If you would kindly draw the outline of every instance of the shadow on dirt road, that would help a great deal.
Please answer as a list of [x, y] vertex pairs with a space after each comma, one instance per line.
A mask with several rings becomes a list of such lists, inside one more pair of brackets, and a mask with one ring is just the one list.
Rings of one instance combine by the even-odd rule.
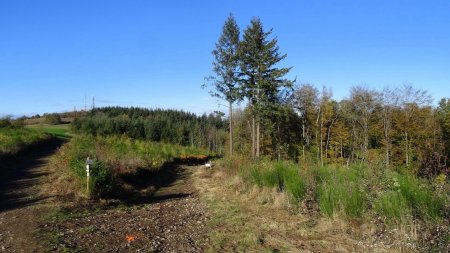
[[47, 174], [46, 170], [42, 169], [46, 164], [50, 156], [56, 152], [59, 147], [63, 144], [63, 140], [57, 138], [53, 138], [45, 142], [37, 144], [26, 149], [14, 155], [8, 156], [0, 157], [0, 213], [8, 210], [12, 210], [31, 205], [44, 199], [42, 197], [38, 196], [40, 179]]
[[[172, 199], [180, 199], [189, 197], [193, 192], [174, 192], [160, 191], [161, 188], [170, 189], [186, 180], [190, 177], [191, 171], [182, 165], [198, 166], [202, 162], [190, 163], [178, 160], [173, 162], [167, 163], [160, 169], [151, 169], [143, 168], [139, 169], [134, 172], [120, 175], [118, 182], [123, 187], [118, 189], [115, 197], [117, 198], [127, 205], [137, 205], [155, 203]], [[124, 185], [129, 187], [124, 189]]]

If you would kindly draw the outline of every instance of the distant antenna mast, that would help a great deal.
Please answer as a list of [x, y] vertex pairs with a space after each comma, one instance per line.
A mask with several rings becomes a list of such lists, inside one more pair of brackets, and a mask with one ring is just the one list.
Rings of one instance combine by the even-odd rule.
[[84, 111], [87, 111], [87, 97], [85, 93], [85, 102]]
[[93, 97], [92, 100], [92, 109], [95, 109], [95, 97]]

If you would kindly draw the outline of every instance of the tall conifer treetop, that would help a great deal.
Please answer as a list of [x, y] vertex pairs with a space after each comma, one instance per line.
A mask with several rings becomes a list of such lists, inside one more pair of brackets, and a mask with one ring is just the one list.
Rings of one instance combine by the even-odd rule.
[[251, 23], [244, 32], [243, 39], [240, 45], [241, 71], [241, 76], [243, 80], [243, 87], [244, 92], [252, 104], [256, 105], [256, 99], [273, 103], [278, 101], [279, 90], [284, 87], [291, 87], [293, 82], [283, 78], [292, 68], [278, 68], [277, 64], [288, 56], [279, 52], [279, 48], [277, 44], [277, 38], [269, 38], [272, 33], [272, 28], [265, 33], [261, 20], [256, 17], [251, 20]]
[[210, 92], [213, 96], [221, 98], [232, 103], [239, 99], [238, 88], [239, 61], [238, 50], [240, 33], [239, 28], [232, 14], [230, 14], [223, 27], [222, 33], [218, 41], [215, 45], [215, 48], [212, 52], [214, 56], [213, 70], [216, 75], [213, 77], [208, 77], [209, 80], [212, 81], [215, 91]]

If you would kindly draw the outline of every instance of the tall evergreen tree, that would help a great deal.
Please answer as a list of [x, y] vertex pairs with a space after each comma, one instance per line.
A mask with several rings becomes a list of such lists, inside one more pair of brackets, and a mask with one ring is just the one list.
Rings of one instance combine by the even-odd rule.
[[234, 17], [231, 13], [223, 26], [222, 34], [216, 44], [216, 48], [212, 52], [215, 58], [213, 65], [213, 70], [216, 76], [208, 77], [207, 79], [213, 85], [215, 90], [211, 91], [211, 95], [225, 100], [228, 102], [229, 112], [229, 127], [230, 155], [233, 155], [233, 103], [239, 100], [238, 78], [239, 70], [239, 62], [238, 51], [240, 32]]
[[268, 32], [264, 31], [262, 23], [260, 19], [256, 17], [251, 20], [251, 24], [244, 30], [243, 40], [240, 44], [239, 50], [241, 63], [241, 75], [243, 83], [242, 89], [251, 106], [253, 114], [252, 121], [252, 153], [253, 157], [259, 157], [260, 153], [260, 131], [261, 115], [274, 112], [279, 99], [279, 94], [282, 87], [291, 87], [293, 82], [283, 78], [292, 68], [277, 68], [276, 65], [288, 55], [280, 54], [276, 38], [269, 38], [272, 33], [272, 28]]

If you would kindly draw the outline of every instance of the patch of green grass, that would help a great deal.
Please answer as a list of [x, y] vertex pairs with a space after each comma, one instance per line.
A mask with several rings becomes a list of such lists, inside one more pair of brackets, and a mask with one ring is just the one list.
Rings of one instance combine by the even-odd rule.
[[[207, 252], [290, 252], [291, 245], [287, 245], [277, 240], [281, 238], [279, 238], [274, 242], [271, 232], [274, 227], [278, 227], [278, 223], [270, 221], [261, 223], [264, 214], [249, 206], [250, 202], [243, 201], [239, 198], [236, 199], [226, 193], [219, 193], [211, 192], [214, 194], [202, 194], [202, 199], [208, 206], [211, 214], [208, 223], [210, 230], [207, 243]], [[267, 166], [270, 164], [266, 163], [257, 166]], [[250, 174], [249, 170], [246, 171]]]
[[[318, 185], [314, 188], [317, 189], [316, 196], [320, 209], [325, 215], [330, 217], [337, 213], [341, 212], [350, 217], [361, 217], [365, 207], [365, 203], [366, 199], [364, 191], [360, 184], [361, 178], [356, 169], [350, 169], [316, 168], [309, 172], [301, 171], [299, 166], [293, 163], [283, 162], [270, 162], [264, 161], [252, 165], [250, 171], [252, 181], [260, 187], [276, 187], [278, 190], [287, 192], [295, 204], [301, 201], [306, 197], [308, 188], [314, 183]], [[312, 176], [307, 173], [311, 173], [315, 176], [315, 180], [311, 180]]]
[[401, 223], [406, 220], [412, 219], [412, 211], [407, 199], [398, 191], [389, 191], [384, 193], [379, 197], [375, 203], [374, 208], [375, 211], [380, 214], [388, 221], [391, 223]]
[[270, 167], [267, 163], [263, 162], [259, 162], [251, 166], [250, 170], [251, 172], [251, 176], [255, 184], [261, 187], [280, 187], [282, 180], [281, 175], [274, 168]]
[[222, 163], [226, 166], [238, 166], [238, 168], [232, 168], [227, 171], [237, 171], [244, 181], [255, 184], [260, 187], [274, 187], [289, 194], [295, 204], [307, 198], [316, 202], [320, 212], [329, 217], [339, 214], [352, 218], [362, 218], [366, 214], [370, 215], [372, 210], [387, 220], [396, 220], [411, 216], [415, 219], [419, 219], [429, 221], [433, 224], [447, 218], [450, 205], [448, 182], [441, 179], [436, 182], [420, 178], [406, 171], [402, 173], [389, 170], [380, 169], [371, 165], [367, 166], [354, 164], [349, 167], [336, 166], [312, 167], [306, 170], [298, 164], [289, 162], [281, 162], [261, 160], [255, 162], [231, 159]]
[[81, 214], [76, 214], [68, 211], [60, 210], [53, 210], [53, 211], [46, 213], [43, 217], [44, 220], [52, 221], [56, 221], [60, 222], [70, 220], [74, 218], [80, 217], [83, 215]]
[[414, 208], [415, 212], [422, 216], [422, 218], [438, 219], [443, 217], [443, 208], [445, 204], [444, 199], [440, 196], [433, 193], [429, 185], [421, 180], [417, 178], [410, 175], [398, 175], [397, 178], [399, 185], [399, 190], [404, 197], [408, 202], [411, 207]]
[[43, 252], [52, 252], [75, 253], [79, 253], [84, 252], [83, 250], [69, 247], [62, 243], [63, 239], [62, 235], [58, 232], [54, 231], [40, 231], [38, 235], [40, 245], [43, 246]]
[[261, 252], [265, 250], [264, 239], [260, 231], [249, 224], [250, 220], [237, 204], [230, 201], [225, 202], [222, 200], [213, 198], [215, 199], [208, 199], [207, 202], [212, 212], [212, 216], [209, 222], [209, 226], [212, 232], [209, 235], [209, 244], [210, 248], [206, 252], [224, 252], [232, 250], [236, 252]]
[[318, 187], [317, 198], [320, 210], [327, 216], [330, 217], [342, 211], [347, 217], [360, 218], [365, 208], [365, 193], [360, 184], [359, 179], [354, 171], [351, 169], [340, 168], [336, 169], [325, 169], [321, 168], [315, 173], [320, 177], [316, 179], [319, 182]]
[[215, 232], [210, 235], [211, 244], [211, 248], [208, 249], [207, 252], [216, 252], [224, 247], [227, 235], [225, 234], [227, 233], [219, 232]]
[[291, 197], [296, 204], [301, 201], [305, 198], [307, 191], [307, 179], [305, 174], [301, 175], [299, 168], [295, 164], [289, 163], [278, 163], [275, 170], [281, 175], [283, 188]]
[[59, 124], [55, 125], [45, 124], [36, 124], [34, 125], [28, 125], [27, 127], [29, 128], [38, 130], [43, 132], [60, 138], [67, 139], [71, 137], [72, 136], [70, 132], [70, 124]]
[[300, 202], [306, 196], [307, 190], [307, 181], [305, 176], [300, 175], [300, 169], [292, 163], [282, 162], [278, 162], [274, 164], [266, 162], [261, 162], [252, 166], [250, 170], [250, 174], [252, 179], [254, 183], [261, 187], [275, 187], [281, 191], [286, 191], [296, 203]]

